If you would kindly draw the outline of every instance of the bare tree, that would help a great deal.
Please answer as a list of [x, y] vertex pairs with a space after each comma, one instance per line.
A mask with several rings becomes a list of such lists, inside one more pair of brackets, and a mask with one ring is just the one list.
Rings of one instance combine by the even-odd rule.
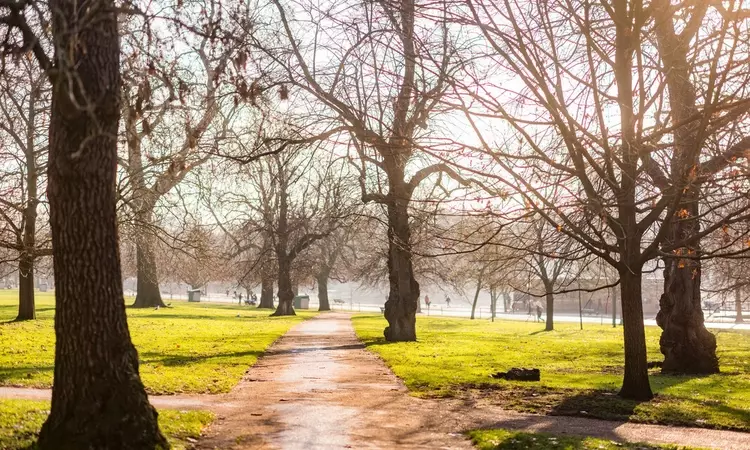
[[283, 31], [281, 49], [265, 50], [269, 57], [277, 61], [284, 78], [314, 101], [312, 108], [322, 118], [320, 123], [344, 127], [349, 136], [354, 159], [360, 169], [362, 201], [381, 203], [387, 209], [388, 265], [390, 291], [384, 312], [389, 324], [384, 333], [388, 341], [412, 341], [416, 339], [415, 318], [420, 292], [413, 265], [412, 238], [409, 219], [412, 194], [424, 179], [457, 175], [447, 166], [422, 157], [421, 148], [439, 145], [432, 137], [427, 125], [440, 113], [439, 100], [448, 87], [447, 76], [461, 68], [454, 60], [456, 49], [451, 39], [442, 4], [417, 4], [411, 0], [399, 2], [349, 2], [315, 5], [283, 4], [281, 0], [274, 0], [278, 22]]
[[[48, 192], [56, 290], [55, 337], [55, 370], [50, 413], [40, 432], [38, 446], [42, 449], [115, 447], [125, 449], [167, 448], [169, 444], [159, 430], [156, 410], [150, 405], [138, 372], [138, 355], [130, 339], [123, 298], [117, 227], [115, 180], [117, 161], [117, 140], [120, 112], [120, 47], [115, 3], [109, 0], [53, 0], [49, 2], [2, 0], [0, 4], [1, 55], [31, 51], [52, 85], [52, 105], [49, 133]], [[54, 58], [48, 57], [49, 48], [54, 50]], [[49, 24], [51, 39], [45, 36]]]
[[0, 142], [2, 146], [0, 150], [0, 216], [3, 224], [0, 233], [0, 246], [11, 251], [8, 256], [16, 261], [19, 281], [19, 310], [16, 320], [26, 320], [35, 319], [34, 277], [35, 263], [39, 257], [51, 254], [49, 231], [46, 226], [46, 220], [38, 220], [39, 208], [44, 208], [42, 219], [46, 219], [46, 199], [44, 195], [46, 159], [48, 147], [45, 127], [49, 124], [50, 95], [46, 75], [31, 57], [18, 57], [15, 64], [6, 67], [0, 78]]
[[[697, 277], [700, 270], [693, 265], [699, 256], [693, 247], [700, 237], [747, 218], [739, 207], [742, 198], [726, 190], [697, 188], [704, 170], [694, 164], [704, 148], [695, 141], [686, 155], [675, 137], [690, 125], [670, 111], [669, 60], [654, 40], [654, 25], [663, 22], [657, 10], [634, 2], [592, 4], [587, 2], [539, 3], [488, 0], [468, 2], [470, 18], [491, 49], [487, 62], [509, 70], [503, 84], [479, 83], [461, 91], [459, 100], [480, 141], [478, 151], [490, 155], [502, 176], [485, 171], [485, 175], [504, 182], [527, 201], [527, 207], [594, 255], [608, 262], [618, 271], [622, 303], [625, 349], [625, 373], [621, 396], [644, 400], [652, 397], [648, 377], [641, 294], [641, 275], [645, 263], [659, 256], [676, 260], [674, 268], [685, 269], [680, 276]], [[696, 309], [691, 305], [689, 328], [695, 341], [667, 338], [661, 347], [666, 356], [664, 370], [715, 371], [715, 341], [705, 329], [699, 302]], [[733, 151], [744, 142], [730, 125], [745, 114], [731, 82], [714, 77], [712, 94], [703, 98], [696, 120], [715, 130], [716, 142], [728, 143]], [[703, 47], [715, 50], [699, 70], [726, 64], [732, 68], [733, 50], [726, 50], [727, 36], [707, 41]], [[673, 231], [694, 218], [695, 211], [684, 207], [686, 201], [708, 206], [698, 215], [705, 225], [675, 239]], [[504, 126], [501, 140], [493, 139], [479, 117], [499, 119], [491, 126]], [[674, 154], [693, 162], [666, 167]], [[678, 357], [669, 347], [692, 349]], [[555, 188], [564, 190], [564, 196], [549, 197]], [[691, 22], [687, 34], [697, 25]], [[474, 103], [469, 111], [468, 99]]]
[[[160, 230], [154, 213], [159, 201], [185, 179], [186, 175], [208, 160], [210, 156], [220, 153], [219, 146], [228, 145], [230, 127], [239, 111], [244, 105], [238, 89], [247, 97], [246, 87], [247, 53], [242, 50], [242, 43], [247, 32], [247, 21], [231, 20], [227, 17], [245, 17], [246, 12], [241, 4], [226, 10], [219, 0], [204, 0], [162, 11], [163, 18], [155, 23], [130, 23], [131, 30], [125, 36], [129, 53], [124, 60], [123, 107], [124, 156], [119, 160], [125, 176], [121, 193], [130, 213], [137, 250], [137, 292], [134, 307], [163, 306], [159, 286], [154, 246]], [[182, 15], [186, 15], [187, 19], [175, 22]]]

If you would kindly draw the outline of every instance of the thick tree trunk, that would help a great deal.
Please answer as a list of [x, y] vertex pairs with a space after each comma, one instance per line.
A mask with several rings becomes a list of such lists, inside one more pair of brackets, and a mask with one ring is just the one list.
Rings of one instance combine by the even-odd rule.
[[[153, 246], [153, 240], [149, 230], [138, 230], [136, 258], [137, 260], [137, 289], [136, 298], [132, 307], [139, 308], [145, 308], [158, 306], [162, 307], [166, 306], [162, 299], [158, 279], [158, 271]], [[150, 222], [151, 214], [142, 215], [144, 221]]]
[[643, 317], [642, 294], [641, 289], [642, 277], [640, 268], [636, 270], [620, 270], [621, 288], [621, 303], [622, 307], [625, 363], [623, 384], [619, 394], [623, 398], [638, 400], [650, 400], [653, 396], [648, 376], [647, 355]]
[[554, 331], [554, 321], [553, 317], [554, 313], [554, 295], [552, 292], [552, 286], [546, 286], [546, 322], [545, 331]]
[[663, 330], [660, 340], [660, 349], [664, 356], [662, 373], [710, 374], [719, 372], [719, 363], [716, 354], [716, 340], [713, 334], [705, 328], [703, 312], [701, 307], [700, 278], [701, 265], [698, 260], [679, 259], [667, 258], [665, 262], [665, 290], [660, 299], [660, 309], [656, 318], [657, 323]]
[[[258, 308], [267, 308], [272, 309], [275, 307], [274, 302], [273, 278], [264, 274], [261, 275], [261, 293]], [[266, 270], [265, 266], [262, 270]]]
[[279, 266], [278, 279], [278, 291], [279, 303], [275, 311], [271, 316], [277, 316], [296, 315], [293, 306], [294, 293], [293, 290], [291, 276], [291, 262], [286, 258], [280, 258], [278, 265]]
[[390, 290], [388, 299], [385, 304], [384, 315], [389, 324], [384, 331], [385, 340], [392, 342], [416, 340], [416, 315], [420, 294], [419, 285], [414, 276], [412, 261], [411, 239], [408, 210], [408, 197], [405, 191], [405, 183], [392, 183], [391, 190], [391, 201], [387, 204], [388, 214], [388, 238], [389, 244], [388, 267]]
[[331, 309], [328, 296], [328, 273], [320, 273], [316, 278], [318, 289], [319, 307], [319, 311], [330, 311]]
[[[158, 428], [156, 411], [150, 404], [139, 376], [137, 352], [131, 342], [124, 306], [117, 226], [115, 181], [117, 158], [120, 82], [117, 14], [113, 0], [87, 0], [77, 3], [66, 0], [51, 0], [49, 7], [53, 11], [52, 30], [56, 52], [65, 51], [66, 66], [53, 77], [53, 95], [49, 142], [48, 191], [56, 293], [54, 379], [50, 413], [40, 432], [38, 444], [40, 449], [145, 449], [168, 448], [168, 443]], [[92, 110], [79, 110], [76, 104], [83, 105]]]
[[20, 256], [19, 265], [19, 309], [16, 321], [32, 320], [36, 319], [35, 308], [34, 275], [34, 259], [24, 251]]
[[[673, 151], [670, 170], [674, 187], [682, 191], [678, 211], [665, 226], [669, 226], [666, 244], [679, 244], [700, 234], [699, 207], [701, 186], [694, 175], [700, 172], [700, 154], [707, 136], [703, 133], [701, 120], [695, 120], [696, 114], [700, 114], [698, 103], [699, 95], [690, 75], [693, 62], [689, 47], [682, 36], [676, 32], [671, 1], [666, 0], [653, 1], [653, 9], [657, 47], [665, 67], [671, 68], [665, 74], [673, 123], [677, 125], [673, 132]], [[665, 259], [664, 286], [657, 322], [663, 331], [660, 341], [660, 348], [665, 357], [662, 369], [664, 373], [683, 373], [702, 374], [717, 373], [719, 369], [715, 338], [705, 327], [701, 304], [701, 264], [698, 258], [701, 254], [700, 242], [696, 241], [689, 245], [678, 248], [675, 257]]]
[[735, 302], [736, 316], [735, 323], [744, 323], [742, 304], [742, 296], [741, 294], [742, 290], [739, 286], [735, 291]]

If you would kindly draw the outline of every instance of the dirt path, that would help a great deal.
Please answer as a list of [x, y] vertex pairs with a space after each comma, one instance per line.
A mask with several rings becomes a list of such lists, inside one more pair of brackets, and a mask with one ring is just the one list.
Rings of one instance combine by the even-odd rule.
[[349, 315], [331, 312], [298, 325], [271, 347], [225, 400], [241, 407], [216, 410], [219, 416], [199, 445], [201, 449], [429, 449], [463, 449], [472, 447], [462, 433], [466, 430], [485, 427], [495, 427], [603, 437], [618, 440], [666, 443], [731, 450], [750, 449], [750, 434], [722, 431], [634, 424], [569, 417], [539, 416], [515, 413], [496, 408], [476, 407], [452, 400], [423, 400], [409, 396], [406, 389], [378, 357], [365, 350], [354, 334]]
[[[327, 313], [297, 325], [271, 347], [267, 353], [247, 373], [231, 393], [223, 395], [154, 396], [149, 399], [157, 408], [208, 409], [217, 413], [217, 418], [198, 445], [199, 449], [432, 449], [466, 449], [473, 448], [462, 432], [471, 429], [493, 427], [601, 437], [614, 440], [677, 444], [695, 447], [731, 450], [750, 450], [750, 434], [724, 431], [625, 423], [573, 417], [541, 416], [516, 413], [497, 408], [467, 404], [456, 400], [423, 400], [408, 396], [407, 390], [378, 357], [365, 350], [354, 334], [349, 315], [340, 313]], [[51, 391], [19, 388], [0, 388], [0, 398], [48, 399]]]

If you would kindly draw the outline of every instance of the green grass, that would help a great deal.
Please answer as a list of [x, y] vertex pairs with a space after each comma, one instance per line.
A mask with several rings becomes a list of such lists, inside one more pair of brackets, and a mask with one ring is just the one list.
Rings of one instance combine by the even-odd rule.
[[[0, 448], [9, 450], [31, 448], [37, 437], [40, 429], [49, 412], [49, 402], [22, 400], [0, 400]], [[160, 410], [159, 415], [159, 424], [162, 431], [169, 441], [173, 449], [184, 449], [190, 447], [190, 440], [196, 439], [200, 436], [202, 429], [210, 423], [214, 418], [213, 414], [207, 411], [190, 411]]]
[[[128, 309], [128, 321], [132, 339], [139, 353], [141, 377], [149, 394], [202, 393], [212, 394], [228, 392], [271, 343], [281, 336], [293, 325], [312, 316], [313, 312], [301, 312], [298, 316], [274, 318], [269, 317], [269, 311], [246, 307], [200, 303], [174, 302], [172, 308], [150, 309]], [[0, 295], [0, 385], [49, 388], [53, 380], [54, 346], [55, 340], [53, 326], [54, 302], [51, 294], [37, 294], [37, 320], [18, 323], [11, 322], [17, 314], [16, 291], [1, 290]]]
[[[666, 376], [653, 371], [650, 377], [652, 387], [658, 395], [654, 400], [642, 403], [620, 399], [615, 394], [622, 381], [623, 361], [622, 329], [587, 324], [582, 332], [576, 324], [556, 324], [557, 331], [543, 332], [543, 324], [517, 322], [418, 317], [418, 343], [386, 343], [381, 335], [386, 323], [382, 316], [363, 315], [352, 318], [356, 332], [369, 349], [379, 354], [416, 396], [462, 396], [520, 411], [544, 414], [575, 415], [639, 422], [750, 430], [750, 333], [717, 331], [718, 352], [723, 373], [704, 377]], [[513, 367], [535, 367], [541, 369], [541, 383], [515, 383], [489, 378], [492, 373]], [[660, 330], [655, 327], [646, 327], [649, 360], [662, 360], [658, 345]]]
[[625, 443], [587, 437], [565, 436], [542, 433], [533, 433], [519, 432], [501, 429], [479, 430], [470, 432], [469, 436], [474, 444], [481, 450], [618, 450], [622, 449], [637, 450], [661, 450], [665, 449], [680, 450], [689, 450], [689, 448], [669, 445], [665, 446], [640, 443]]

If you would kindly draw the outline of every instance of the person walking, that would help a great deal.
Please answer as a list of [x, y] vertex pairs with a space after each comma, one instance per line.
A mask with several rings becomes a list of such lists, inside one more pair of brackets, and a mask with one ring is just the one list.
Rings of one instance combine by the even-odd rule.
[[542, 317], [542, 315], [543, 309], [541, 305], [537, 304], [536, 306], [537, 320], [539, 322], [543, 322]]
[[450, 307], [450, 304], [451, 300], [449, 296], [446, 296], [445, 300], [446, 306], [446, 307]]

